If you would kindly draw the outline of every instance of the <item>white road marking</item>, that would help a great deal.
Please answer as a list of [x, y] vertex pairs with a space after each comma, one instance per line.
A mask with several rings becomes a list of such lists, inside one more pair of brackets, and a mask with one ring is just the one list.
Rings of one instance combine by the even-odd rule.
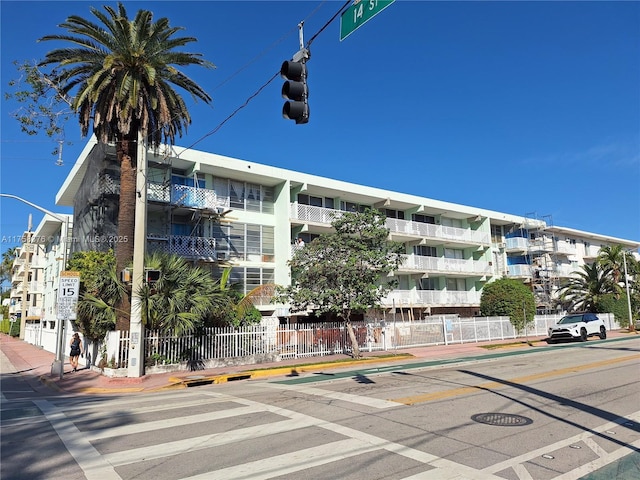
[[221, 469], [214, 472], [184, 478], [181, 480], [210, 480], [214, 478], [218, 480], [236, 480], [241, 479], [264, 480], [318, 466], [376, 450], [378, 447], [365, 445], [356, 439], [348, 439], [334, 442], [268, 458]]
[[[640, 418], [640, 411], [624, 417], [620, 417], [615, 422], [609, 422], [574, 436], [540, 448], [502, 462], [497, 463], [483, 469], [482, 471], [486, 472], [495, 473], [511, 467], [512, 468], [516, 465], [524, 463], [532, 459], [542, 455], [590, 438], [596, 433], [606, 432], [606, 431], [619, 426], [631, 419], [637, 422]], [[621, 449], [628, 454], [632, 452], [631, 448], [624, 447]], [[572, 475], [566, 479], [574, 478]], [[571, 474], [569, 471], [566, 475]]]
[[525, 466], [521, 464], [519, 464], [512, 467], [519, 480], [534, 480], [530, 473], [526, 470]]
[[311, 395], [324, 397], [379, 409], [384, 409], [405, 406], [397, 402], [379, 399], [371, 397], [356, 395], [300, 385], [291, 385], [268, 383], [261, 383], [260, 386], [276, 389], [283, 389]]
[[178, 427], [184, 425], [197, 424], [203, 422], [215, 420], [248, 414], [261, 412], [263, 410], [252, 406], [245, 406], [232, 409], [185, 416], [160, 420], [108, 428], [87, 432], [87, 438], [92, 441], [99, 439], [109, 438], [169, 428]]
[[114, 469], [99, 453], [90, 443], [83, 433], [79, 431], [72, 421], [67, 418], [62, 411], [45, 400], [32, 400], [38, 406], [44, 414], [69, 452], [83, 471], [87, 480], [121, 480], [121, 477], [116, 473]]
[[592, 472], [601, 468], [629, 454], [634, 450], [640, 449], [640, 440], [631, 442], [628, 447], [622, 447], [613, 452], [612, 453], [581, 466], [571, 471], [554, 478], [554, 480], [577, 480]]
[[291, 419], [264, 425], [260, 425], [224, 432], [189, 438], [183, 440], [167, 442], [160, 444], [106, 454], [105, 458], [112, 464], [117, 466], [171, 456], [213, 447], [281, 433], [284, 433], [309, 426], [298, 420]]

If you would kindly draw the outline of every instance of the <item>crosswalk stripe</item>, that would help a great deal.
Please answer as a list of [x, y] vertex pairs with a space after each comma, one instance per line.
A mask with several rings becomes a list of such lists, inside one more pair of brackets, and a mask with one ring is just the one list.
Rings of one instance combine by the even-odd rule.
[[259, 412], [263, 410], [253, 406], [245, 406], [221, 411], [209, 412], [201, 414], [189, 415], [168, 419], [138, 423], [116, 427], [107, 428], [99, 430], [86, 432], [87, 438], [92, 441], [96, 440], [152, 431], [215, 420]]
[[277, 389], [281, 389], [288, 390], [315, 396], [320, 396], [371, 407], [381, 409], [392, 408], [402, 406], [400, 403], [376, 398], [339, 392], [299, 385], [292, 385], [268, 383], [264, 383], [259, 386]]
[[106, 454], [105, 458], [112, 464], [118, 466], [159, 458], [191, 452], [199, 450], [262, 437], [291, 431], [309, 426], [299, 419], [293, 420], [289, 419], [265, 425], [259, 425], [225, 432], [206, 435], [144, 447]]
[[38, 406], [44, 414], [69, 452], [83, 471], [87, 480], [121, 480], [121, 478], [110, 464], [104, 459], [71, 421], [61, 411], [46, 400], [32, 400]]
[[300, 471], [376, 450], [376, 446], [368, 445], [356, 439], [347, 439], [271, 457], [267, 459], [258, 460], [190, 477], [186, 477], [180, 480], [210, 480], [214, 478], [218, 480], [263, 480]]

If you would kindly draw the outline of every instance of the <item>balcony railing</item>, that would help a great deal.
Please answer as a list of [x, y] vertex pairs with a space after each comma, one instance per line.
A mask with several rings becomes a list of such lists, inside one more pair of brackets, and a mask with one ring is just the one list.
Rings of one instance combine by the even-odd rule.
[[471, 275], [483, 275], [491, 273], [491, 267], [488, 262], [460, 259], [453, 259], [441, 257], [432, 257], [415, 255], [401, 255], [405, 260], [399, 270], [416, 270], [425, 272], [458, 273], [467, 273]]
[[396, 307], [409, 306], [415, 307], [440, 306], [476, 306], [480, 304], [481, 292], [458, 291], [420, 290], [394, 290], [381, 300], [381, 304], [386, 307], [392, 307], [394, 304]]
[[419, 237], [469, 244], [480, 244], [488, 245], [490, 242], [490, 235], [488, 232], [476, 231], [469, 229], [418, 222], [389, 218], [385, 222], [391, 233], [406, 234]]
[[513, 237], [511, 238], [507, 238], [505, 242], [507, 252], [508, 251], [524, 251], [528, 250], [529, 246], [529, 240], [525, 238], [521, 237]]
[[229, 197], [219, 196], [214, 190], [210, 189], [180, 185], [168, 185], [150, 182], [148, 186], [147, 198], [151, 201], [164, 202], [174, 205], [213, 210], [220, 209], [228, 209], [230, 205], [230, 201]]
[[337, 218], [343, 214], [343, 211], [326, 208], [308, 205], [294, 203], [290, 205], [290, 215], [291, 219], [300, 220], [307, 222], [326, 224], [331, 224], [333, 220]]
[[525, 264], [520, 264], [516, 265], [508, 265], [509, 276], [518, 277], [531, 277], [533, 271], [531, 265]]
[[216, 249], [216, 242], [214, 238], [206, 237], [179, 236], [175, 235], [167, 236], [153, 236], [149, 235], [147, 242], [147, 248], [150, 253], [158, 251], [179, 255], [186, 258], [213, 261], [218, 260], [218, 253]]
[[[386, 227], [389, 228], [391, 233], [407, 234], [412, 236], [470, 244], [490, 244], [490, 234], [486, 232], [475, 231], [468, 229], [423, 223], [389, 218], [386, 221]], [[344, 212], [337, 210], [321, 207], [291, 203], [290, 214], [291, 219], [323, 224], [329, 224], [336, 218], [342, 215]]]

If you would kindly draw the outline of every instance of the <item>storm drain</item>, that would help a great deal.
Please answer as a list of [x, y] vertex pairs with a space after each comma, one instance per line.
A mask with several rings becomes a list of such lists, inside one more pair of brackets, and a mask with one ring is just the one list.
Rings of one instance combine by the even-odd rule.
[[481, 414], [476, 414], [471, 417], [472, 420], [479, 423], [495, 426], [525, 426], [533, 423], [532, 419], [520, 415], [501, 413], [479, 413]]

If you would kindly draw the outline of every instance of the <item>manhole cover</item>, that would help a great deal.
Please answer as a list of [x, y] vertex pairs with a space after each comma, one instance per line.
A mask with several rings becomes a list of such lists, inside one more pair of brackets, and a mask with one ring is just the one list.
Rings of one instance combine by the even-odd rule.
[[479, 423], [497, 426], [525, 426], [533, 423], [532, 419], [520, 415], [500, 413], [481, 413], [472, 416], [471, 419]]

